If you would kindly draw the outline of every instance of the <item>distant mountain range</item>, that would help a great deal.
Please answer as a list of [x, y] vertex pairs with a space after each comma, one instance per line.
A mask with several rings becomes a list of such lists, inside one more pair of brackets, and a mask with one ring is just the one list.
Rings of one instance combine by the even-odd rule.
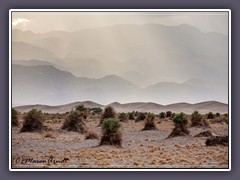
[[21, 103], [32, 104], [38, 103], [49, 104], [61, 104], [69, 102], [73, 102], [77, 100], [93, 100], [99, 102], [107, 103], [113, 99], [119, 100], [123, 99], [127, 100], [131, 95], [137, 92], [140, 88], [132, 83], [119, 77], [115, 75], [109, 75], [102, 78], [97, 79], [81, 77], [75, 77], [70, 72], [62, 71], [52, 66], [48, 65], [29, 66], [17, 65], [13, 65], [12, 70], [12, 92], [13, 102], [17, 104], [23, 104]]
[[218, 33], [205, 33], [190, 25], [166, 26], [159, 24], [148, 24], [140, 25], [121, 24], [111, 26], [88, 29], [72, 32], [57, 31], [45, 33], [35, 33], [28, 31], [12, 30], [12, 58], [13, 62], [12, 83], [13, 91], [12, 95], [14, 104], [46, 104], [53, 105], [64, 104], [77, 101], [87, 101], [89, 100], [103, 104], [108, 104], [112, 102], [118, 102], [122, 103], [133, 102], [153, 102], [161, 104], [169, 104], [179, 102], [184, 102], [193, 103], [207, 101], [213, 101], [228, 102], [228, 37]]
[[[190, 114], [191, 113], [195, 111], [195, 110], [200, 112], [201, 113], [215, 112], [224, 113], [228, 113], [228, 105], [223, 103], [212, 101], [207, 101], [209, 102], [196, 103], [198, 104], [179, 103], [167, 105], [162, 105], [154, 103], [147, 103], [139, 102], [123, 104], [117, 103], [117, 102], [109, 104], [111, 106], [118, 112], [133, 112], [131, 111], [148, 112], [158, 113], [162, 112], [171, 111], [177, 113], [182, 112]], [[89, 101], [85, 101], [83, 102], [76, 102], [68, 104], [56, 106], [38, 105], [32, 105], [20, 106], [14, 107], [19, 111], [23, 113], [23, 112], [27, 112], [33, 108], [41, 110], [44, 112], [53, 113], [64, 113], [72, 110], [78, 106], [80, 105], [84, 105], [86, 107], [90, 108], [99, 107], [103, 109], [106, 106]]]
[[218, 95], [214, 90], [204, 86], [202, 81], [198, 86], [197, 79], [187, 81], [183, 83], [161, 82], [146, 88], [142, 88], [129, 81], [122, 78], [116, 75], [109, 75], [98, 79], [82, 77], [76, 77], [69, 72], [60, 70], [50, 65], [43, 65], [31, 66], [17, 65], [13, 64], [12, 69], [12, 97], [14, 104], [48, 104], [50, 105], [65, 104], [69, 102], [80, 101], [85, 101], [89, 100], [106, 104], [116, 101], [123, 103], [130, 102], [136, 102], [140, 101], [145, 102], [154, 102], [162, 104], [166, 104], [178, 102], [198, 102], [218, 99]]
[[190, 25], [166, 26], [159, 24], [131, 25], [122, 24], [118, 25], [88, 29], [75, 32], [71, 32], [57, 31], [45, 33], [35, 33], [28, 31], [12, 30], [13, 48], [13, 60], [29, 60], [34, 59], [47, 61], [65, 68], [64, 70], [68, 71], [79, 77], [86, 77], [97, 78], [112, 74], [122, 75], [124, 79], [127, 75], [136, 84], [140, 83], [138, 79], [134, 78], [135, 74], [140, 74], [155, 80], [149, 84], [148, 81], [143, 80], [139, 86], [145, 87], [151, 84], [166, 81], [180, 82], [190, 78], [213, 79], [220, 78], [225, 82], [227, 81], [228, 67], [228, 37], [218, 33], [204, 33], [198, 29]]

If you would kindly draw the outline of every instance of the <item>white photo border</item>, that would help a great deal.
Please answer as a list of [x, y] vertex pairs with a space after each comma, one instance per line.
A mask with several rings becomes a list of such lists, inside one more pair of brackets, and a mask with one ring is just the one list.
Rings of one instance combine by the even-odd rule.
[[[9, 171], [231, 171], [231, 116], [231, 58], [231, 9], [10, 9], [9, 12]], [[228, 158], [228, 168], [169, 168], [131, 168], [127, 169], [123, 168], [51, 168], [47, 169], [39, 168], [12, 168], [12, 129], [11, 120], [12, 98], [12, 12], [228, 12], [228, 104], [229, 124], [228, 131], [229, 135]]]

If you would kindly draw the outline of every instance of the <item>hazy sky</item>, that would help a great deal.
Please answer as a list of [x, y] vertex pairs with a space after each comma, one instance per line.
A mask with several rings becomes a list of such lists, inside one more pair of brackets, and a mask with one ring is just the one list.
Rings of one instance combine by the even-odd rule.
[[182, 24], [187, 24], [192, 25], [199, 28], [202, 32], [216, 32], [221, 33], [227, 35], [228, 31], [228, 12], [93, 12], [37, 12], [12, 12], [12, 24], [14, 29], [28, 30], [40, 33], [52, 31], [77, 31], [83, 29], [90, 28], [113, 25], [118, 24], [138, 24], [155, 23], [172, 26]]

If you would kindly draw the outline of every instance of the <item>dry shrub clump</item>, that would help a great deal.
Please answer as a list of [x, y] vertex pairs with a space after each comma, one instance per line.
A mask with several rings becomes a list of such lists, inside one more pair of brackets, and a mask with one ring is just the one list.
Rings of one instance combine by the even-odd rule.
[[216, 116], [212, 113], [214, 112], [209, 112], [207, 115], [207, 119], [214, 119], [215, 117]]
[[143, 121], [146, 117], [146, 113], [139, 113], [135, 121], [136, 122]]
[[31, 110], [24, 116], [24, 120], [23, 125], [20, 131], [21, 132], [41, 132], [44, 128], [43, 124], [44, 120], [44, 115], [41, 110], [31, 109], [33, 110]]
[[211, 131], [207, 130], [207, 131], [202, 132], [194, 136], [195, 137], [212, 137], [213, 135]]
[[135, 120], [135, 113], [133, 112], [129, 112], [128, 115], [128, 119], [131, 120]]
[[103, 121], [106, 119], [111, 118], [115, 118], [116, 117], [116, 113], [114, 109], [112, 108], [114, 107], [108, 106], [104, 109], [104, 111], [101, 118], [100, 122], [98, 126], [102, 125]]
[[148, 112], [147, 117], [145, 120], [145, 127], [141, 130], [157, 130], [157, 128], [155, 124], [155, 115], [153, 113], [149, 113]]
[[82, 116], [86, 119], [89, 115], [90, 113], [88, 108], [84, 107], [84, 105], [81, 105], [77, 106], [75, 110], [76, 110], [82, 113]]
[[91, 130], [88, 130], [85, 134], [85, 139], [98, 139], [98, 137], [99, 139], [98, 134]]
[[15, 126], [13, 127], [19, 126], [19, 119], [18, 115], [19, 117], [19, 112], [14, 108], [13, 107], [11, 112], [12, 116], [12, 126]]
[[122, 112], [123, 113], [120, 113], [118, 117], [121, 122], [127, 122], [128, 120], [128, 115], [126, 113]]
[[135, 116], [134, 112], [128, 112], [128, 119], [131, 120], [135, 120]]
[[87, 125], [86, 127], [84, 120], [85, 122], [85, 119], [83, 113], [77, 110], [73, 111], [71, 111], [66, 118], [63, 124], [62, 129], [66, 130], [71, 131], [82, 133], [85, 133], [87, 130]]
[[211, 123], [224, 123], [228, 124], [229, 122], [229, 118], [223, 115], [219, 116], [221, 117], [216, 117], [215, 119], [211, 120]]
[[169, 118], [172, 116], [172, 112], [171, 111], [167, 111], [166, 113], [166, 117]]
[[228, 146], [229, 142], [229, 137], [227, 136], [213, 136], [215, 137], [211, 137], [206, 140], [206, 146], [214, 146], [219, 145]]
[[198, 112], [199, 111], [194, 111], [191, 115], [191, 127], [210, 127], [208, 122], [206, 121], [205, 117]]
[[165, 112], [161, 112], [160, 114], [159, 112], [159, 117], [162, 118], [166, 118], [166, 113]]
[[56, 138], [52, 131], [48, 131], [50, 132], [46, 132], [44, 136], [46, 138]]
[[122, 132], [120, 130], [121, 125], [119, 120], [114, 118], [112, 118], [104, 120], [102, 127], [103, 135], [100, 142], [100, 145], [111, 145], [120, 146], [121, 148], [122, 140]]
[[174, 125], [175, 123], [175, 128], [173, 129], [171, 133], [168, 137], [169, 138], [175, 137], [178, 136], [184, 136], [189, 135], [189, 132], [186, 126], [187, 124], [187, 119], [186, 115], [182, 112], [179, 114], [175, 115], [174, 120], [173, 118]]
[[176, 113], [172, 113], [169, 119], [172, 120], [173, 120], [176, 115]]

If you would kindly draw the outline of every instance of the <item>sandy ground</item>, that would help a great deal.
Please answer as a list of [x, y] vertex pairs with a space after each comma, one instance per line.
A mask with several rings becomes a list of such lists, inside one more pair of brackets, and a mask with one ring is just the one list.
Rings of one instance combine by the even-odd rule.
[[[220, 146], [213, 146], [209, 147], [205, 145], [206, 137], [194, 137], [194, 135], [206, 130], [210, 130], [214, 133], [220, 135], [228, 135], [228, 125], [219, 123], [211, 124], [211, 129], [197, 128], [189, 128], [190, 132], [189, 136], [166, 139], [174, 127], [173, 122], [169, 120], [157, 121], [157, 127], [159, 130], [140, 131], [144, 126], [144, 122], [138, 122], [130, 121], [122, 123], [123, 139], [122, 148], [110, 146], [98, 146], [100, 140], [85, 140], [85, 135], [75, 132], [69, 132], [61, 130], [63, 119], [57, 120], [47, 120], [44, 125], [51, 129], [42, 133], [19, 133], [20, 127], [14, 127], [12, 130], [12, 168], [228, 168], [228, 147]], [[87, 121], [87, 125], [101, 137], [101, 128], [96, 126], [100, 121], [92, 119]]]

